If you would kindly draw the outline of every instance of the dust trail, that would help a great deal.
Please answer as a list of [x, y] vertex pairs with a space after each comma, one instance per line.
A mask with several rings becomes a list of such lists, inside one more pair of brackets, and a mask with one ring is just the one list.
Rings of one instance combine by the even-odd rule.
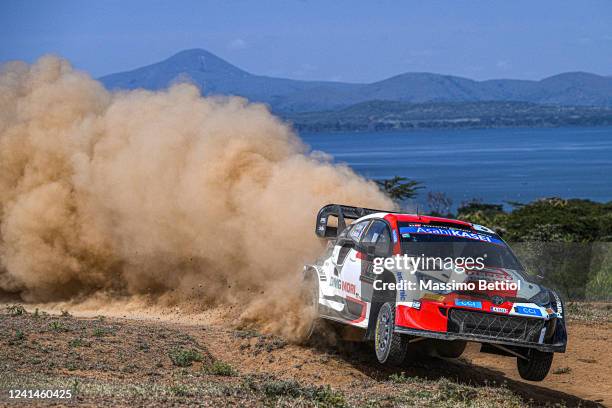
[[283, 326], [290, 332], [295, 325], [277, 319], [299, 320], [292, 291], [302, 263], [315, 256], [321, 247], [313, 233], [314, 217], [319, 207], [331, 201], [373, 207], [391, 207], [391, 203], [372, 185], [345, 167], [333, 165], [308, 153], [307, 149], [289, 127], [269, 113], [263, 105], [249, 103], [241, 98], [203, 98], [191, 84], [178, 84], [163, 92], [137, 91], [110, 93], [98, 82], [71, 67], [66, 60], [48, 56], [31, 65], [19, 62], [6, 63], [0, 70], [0, 291], [18, 293], [25, 301], [40, 302], [64, 300], [83, 301], [98, 293], [120, 297], [139, 295], [168, 303], [239, 304], [250, 319], [263, 322], [272, 330]]

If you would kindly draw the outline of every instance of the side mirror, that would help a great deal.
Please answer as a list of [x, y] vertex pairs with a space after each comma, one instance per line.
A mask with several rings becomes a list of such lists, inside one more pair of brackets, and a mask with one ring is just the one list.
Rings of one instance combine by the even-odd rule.
[[373, 245], [367, 245], [361, 244], [357, 243], [359, 244], [355, 244], [354, 249], [359, 252], [365, 255], [367, 258], [372, 259], [374, 256], [375, 250], [375, 246]]

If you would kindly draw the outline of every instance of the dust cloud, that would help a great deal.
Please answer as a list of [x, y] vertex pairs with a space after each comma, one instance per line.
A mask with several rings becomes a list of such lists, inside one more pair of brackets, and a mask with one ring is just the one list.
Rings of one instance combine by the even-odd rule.
[[221, 98], [202, 97], [197, 87], [183, 82], [158, 93], [142, 90], [109, 93], [99, 82], [72, 68], [68, 61], [48, 55], [31, 65], [20, 62], [7, 63], [0, 68], [0, 292], [18, 294], [25, 302], [88, 301], [103, 293], [105, 299], [145, 296], [153, 301], [172, 304], [193, 303], [203, 306], [235, 304], [245, 320], [258, 323], [265, 329], [289, 336], [304, 323], [296, 294], [303, 262], [311, 261], [322, 249], [313, 233], [316, 212], [322, 205], [333, 202], [389, 209], [393, 204], [379, 192], [376, 186], [343, 167], [312, 154], [288, 126], [271, 114], [266, 107], [237, 97]]

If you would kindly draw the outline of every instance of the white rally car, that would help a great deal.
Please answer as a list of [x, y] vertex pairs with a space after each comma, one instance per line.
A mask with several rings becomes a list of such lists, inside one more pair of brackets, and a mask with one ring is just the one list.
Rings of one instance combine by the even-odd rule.
[[[562, 300], [555, 292], [538, 284], [524, 272], [524, 268], [506, 243], [490, 229], [463, 221], [330, 204], [322, 208], [317, 215], [316, 235], [328, 241], [326, 252], [317, 262], [304, 267], [306, 282], [311, 286], [312, 300], [319, 317], [359, 329], [361, 340], [373, 341], [379, 363], [402, 364], [408, 352], [418, 345], [437, 355], [445, 357], [460, 357], [468, 341], [480, 343], [482, 352], [516, 357], [518, 370], [522, 378], [535, 381], [543, 380], [549, 371], [555, 352], [565, 352], [567, 337]], [[466, 265], [462, 273], [444, 266], [431, 269], [392, 267], [377, 261], [398, 255], [468, 259], [480, 256], [482, 265]]]

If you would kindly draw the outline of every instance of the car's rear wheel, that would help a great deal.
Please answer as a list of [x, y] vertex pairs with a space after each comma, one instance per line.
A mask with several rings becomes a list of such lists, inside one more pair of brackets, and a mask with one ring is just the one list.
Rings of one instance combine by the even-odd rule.
[[304, 335], [304, 342], [307, 342], [311, 340], [321, 325], [321, 319], [319, 316], [319, 285], [318, 276], [315, 271], [310, 271], [305, 274], [302, 295], [302, 299], [305, 306], [305, 318], [309, 319]]
[[408, 343], [406, 337], [399, 333], [395, 332], [395, 305], [389, 302], [382, 305], [378, 312], [376, 324], [374, 345], [377, 358], [380, 363], [397, 366], [402, 364], [405, 358]]
[[517, 358], [517, 367], [521, 378], [531, 381], [542, 381], [547, 375], [553, 362], [554, 353], [550, 352], [544, 352], [533, 349], [531, 349], [528, 354], [528, 360], [521, 358]]

